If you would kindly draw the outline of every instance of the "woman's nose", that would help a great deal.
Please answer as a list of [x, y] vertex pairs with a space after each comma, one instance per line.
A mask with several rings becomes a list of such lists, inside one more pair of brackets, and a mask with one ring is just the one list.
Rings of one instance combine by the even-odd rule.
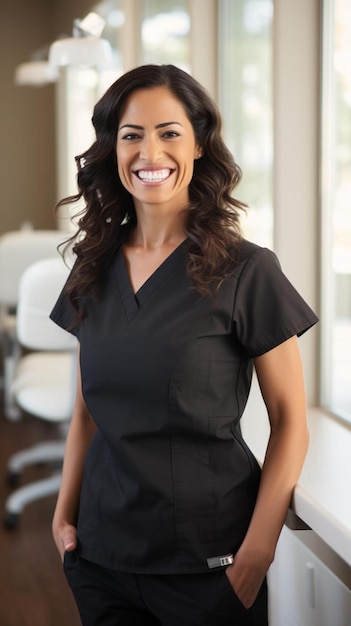
[[157, 161], [161, 151], [161, 147], [158, 139], [150, 138], [144, 138], [140, 150], [140, 155], [141, 159], [149, 162], [153, 162]]

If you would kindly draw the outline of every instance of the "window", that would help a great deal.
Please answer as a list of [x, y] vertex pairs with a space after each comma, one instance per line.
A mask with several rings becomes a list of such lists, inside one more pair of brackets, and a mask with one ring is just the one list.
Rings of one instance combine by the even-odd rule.
[[322, 338], [322, 361], [321, 400], [324, 407], [339, 416], [351, 422], [351, 210], [350, 206], [351, 188], [351, 17], [349, 9], [349, 0], [324, 0], [323, 19], [323, 52], [322, 129], [321, 193], [322, 207], [322, 314], [321, 318]]
[[219, 0], [219, 103], [224, 119], [224, 129], [226, 142], [243, 172], [243, 178], [235, 195], [250, 206], [247, 216], [243, 221], [243, 226], [246, 237], [262, 245], [272, 247], [273, 235], [273, 195], [272, 184], [273, 162], [272, 97], [272, 34], [273, 0]]
[[181, 67], [186, 71], [190, 71], [190, 19], [187, 0], [136, 0], [102, 0], [94, 6], [94, 10], [103, 17], [106, 23], [103, 35], [111, 44], [115, 58], [115, 66], [120, 74], [130, 68], [140, 64], [149, 63], [172, 63]]
[[141, 63], [171, 63], [176, 65], [186, 71], [190, 71], [190, 17], [187, 10], [187, 4], [186, 0], [179, 0], [175, 2], [172, 0], [144, 0], [142, 4], [141, 43]]

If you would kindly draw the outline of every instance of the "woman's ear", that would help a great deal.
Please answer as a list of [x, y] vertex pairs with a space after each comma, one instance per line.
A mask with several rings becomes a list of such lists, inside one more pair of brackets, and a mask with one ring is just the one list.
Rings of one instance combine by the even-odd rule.
[[201, 147], [197, 147], [196, 151], [195, 152], [195, 160], [196, 160], [200, 158], [203, 156], [203, 152]]

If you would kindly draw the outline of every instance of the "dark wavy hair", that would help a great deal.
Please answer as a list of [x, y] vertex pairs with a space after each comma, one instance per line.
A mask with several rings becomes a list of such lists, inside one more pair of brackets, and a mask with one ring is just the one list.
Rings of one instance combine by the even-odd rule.
[[239, 221], [240, 210], [245, 209], [245, 205], [231, 196], [241, 177], [241, 171], [221, 137], [222, 120], [217, 107], [205, 89], [189, 74], [173, 65], [150, 65], [138, 66], [117, 79], [95, 105], [92, 120], [97, 138], [87, 151], [76, 157], [78, 193], [60, 201], [57, 208], [84, 198], [85, 208], [74, 217], [79, 217], [78, 230], [68, 242], [77, 256], [77, 260], [66, 286], [66, 291], [77, 314], [78, 321], [84, 317], [80, 304], [82, 298], [96, 292], [106, 268], [111, 263], [120, 241], [120, 235], [123, 230], [129, 232], [136, 224], [136, 215], [132, 196], [123, 186], [118, 174], [116, 150], [117, 131], [120, 118], [128, 98], [136, 90], [165, 86], [181, 102], [192, 125], [196, 141], [202, 151], [202, 157], [194, 161], [194, 172], [189, 188], [190, 203], [187, 211], [186, 232], [189, 243], [187, 250], [187, 272], [193, 286], [200, 294], [209, 295], [214, 294], [232, 267], [236, 246], [241, 238]]

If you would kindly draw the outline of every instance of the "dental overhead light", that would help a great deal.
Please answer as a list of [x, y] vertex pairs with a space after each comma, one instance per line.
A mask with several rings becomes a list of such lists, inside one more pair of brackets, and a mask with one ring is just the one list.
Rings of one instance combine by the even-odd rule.
[[75, 19], [73, 29], [73, 38], [61, 37], [52, 44], [37, 51], [32, 55], [29, 61], [21, 64], [15, 69], [15, 84], [19, 86], [33, 86], [40, 87], [57, 81], [59, 66], [85, 66], [99, 68], [109, 67], [112, 63], [112, 49], [108, 41], [100, 38], [106, 21], [96, 13], [90, 12], [83, 20]]
[[40, 87], [57, 81], [58, 73], [57, 69], [49, 65], [48, 59], [49, 45], [36, 51], [31, 55], [30, 60], [17, 66], [14, 79], [16, 85], [21, 86], [33, 86]]
[[57, 79], [57, 71], [49, 65], [48, 61], [42, 60], [33, 60], [19, 65], [15, 71], [15, 84], [19, 86], [43, 86], [55, 82]]
[[112, 51], [110, 43], [106, 40], [99, 38], [105, 25], [105, 20], [96, 13], [90, 13], [82, 20], [75, 20], [73, 28], [73, 37], [60, 39], [56, 41], [50, 46], [49, 53], [49, 64], [56, 72], [58, 67], [67, 66], [91, 66], [99, 68], [108, 67], [112, 62]]

